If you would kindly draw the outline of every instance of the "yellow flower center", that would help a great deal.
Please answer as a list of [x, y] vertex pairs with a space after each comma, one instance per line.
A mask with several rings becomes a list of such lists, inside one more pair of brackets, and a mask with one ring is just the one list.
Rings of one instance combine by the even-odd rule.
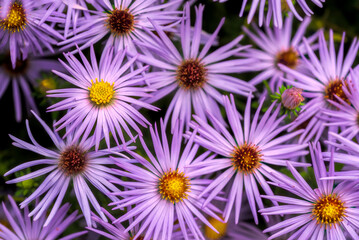
[[90, 95], [90, 100], [97, 105], [107, 105], [113, 98], [115, 92], [114, 89], [114, 83], [110, 84], [109, 82], [99, 81], [96, 78], [95, 81], [91, 80], [93, 86], [89, 87], [90, 92], [89, 97]]
[[245, 173], [251, 173], [260, 166], [261, 156], [260, 151], [259, 151], [257, 146], [253, 144], [248, 144], [246, 143], [242, 145], [235, 148], [232, 154], [232, 164], [234, 168], [238, 171]]
[[[350, 102], [343, 90], [343, 83], [340, 79], [336, 79], [329, 82], [325, 89], [325, 93], [324, 98], [334, 101], [338, 103], [339, 103], [338, 99], [336, 98], [338, 97], [348, 103], [350, 103]], [[338, 96], [336, 97], [334, 96]]]
[[334, 194], [331, 194], [326, 196], [322, 196], [314, 205], [314, 207], [312, 211], [313, 216], [316, 218], [318, 224], [325, 224], [325, 225], [329, 224], [330, 226], [337, 223], [341, 221], [345, 215], [345, 209], [344, 204], [339, 198], [339, 197]]
[[204, 230], [206, 238], [210, 240], [218, 240], [225, 236], [227, 231], [227, 223], [224, 223], [212, 217], [211, 216], [208, 220], [211, 225], [219, 232], [217, 233], [211, 229], [211, 228], [206, 225], [204, 226]]
[[176, 203], [180, 201], [183, 201], [183, 199], [187, 199], [188, 195], [188, 193], [190, 190], [190, 183], [189, 178], [185, 176], [183, 172], [179, 173], [178, 174], [178, 170], [174, 171], [169, 170], [171, 171], [166, 172], [160, 179], [159, 182], [159, 190], [162, 197], [163, 198], [170, 201], [172, 203]]
[[292, 69], [294, 69], [297, 67], [298, 63], [299, 56], [297, 51], [292, 47], [289, 48], [289, 49], [281, 51], [277, 54], [276, 59], [276, 63], [279, 64], [279, 63], [284, 65]]
[[15, 2], [11, 6], [7, 15], [6, 18], [0, 21], [0, 27], [5, 30], [7, 30], [13, 33], [17, 31], [23, 30], [26, 25], [27, 19], [26, 21], [26, 16], [25, 11], [21, 4], [19, 4]]

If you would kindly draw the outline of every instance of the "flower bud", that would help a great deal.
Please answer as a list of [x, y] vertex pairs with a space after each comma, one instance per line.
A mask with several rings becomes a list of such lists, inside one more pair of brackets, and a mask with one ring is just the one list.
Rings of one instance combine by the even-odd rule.
[[304, 99], [302, 95], [302, 89], [297, 88], [293, 87], [293, 88], [286, 89], [283, 93], [281, 97], [281, 102], [285, 108], [292, 110], [296, 109], [301, 103]]

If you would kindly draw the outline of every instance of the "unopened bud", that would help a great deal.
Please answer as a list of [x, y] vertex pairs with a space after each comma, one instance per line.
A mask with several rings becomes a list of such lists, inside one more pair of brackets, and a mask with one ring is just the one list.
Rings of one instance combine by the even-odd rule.
[[293, 87], [292, 88], [286, 89], [283, 93], [281, 97], [283, 106], [288, 109], [293, 110], [297, 108], [304, 100], [303, 96], [302, 95], [302, 89], [301, 89]]

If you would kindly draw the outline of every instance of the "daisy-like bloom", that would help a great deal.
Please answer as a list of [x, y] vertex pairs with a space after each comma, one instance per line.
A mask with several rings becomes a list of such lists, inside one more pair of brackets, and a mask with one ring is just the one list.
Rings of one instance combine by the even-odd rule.
[[[275, 27], [282, 28], [283, 22], [282, 15], [282, 11], [291, 11], [298, 20], [302, 21], [303, 19], [299, 14], [295, 8], [298, 7], [308, 16], [313, 14], [312, 10], [308, 6], [307, 2], [312, 2], [319, 7], [322, 7], [325, 0], [309, 0], [311, 1], [303, 0], [299, 0], [295, 1], [289, 0], [255, 0], [257, 1], [252, 1], [247, 19], [248, 23], [250, 23], [256, 13], [258, 7], [259, 7], [258, 12], [258, 25], [262, 26], [265, 20], [265, 25], [269, 26], [272, 20]], [[247, 0], [243, 0], [242, 5], [239, 16], [242, 17], [246, 8], [247, 4]], [[265, 15], [266, 10], [266, 17]]]
[[57, 213], [55, 215], [53, 219], [49, 222], [48, 226], [43, 226], [46, 218], [46, 214], [43, 214], [37, 221], [33, 221], [28, 215], [29, 211], [27, 207], [25, 208], [24, 213], [21, 212], [16, 203], [10, 195], [9, 197], [9, 201], [11, 205], [11, 208], [7, 207], [3, 201], [2, 205], [2, 209], [4, 213], [11, 228], [7, 227], [0, 223], [0, 238], [3, 240], [29, 240], [33, 239], [40, 240], [68, 240], [75, 239], [87, 233], [87, 231], [80, 232], [71, 234], [64, 237], [60, 238], [59, 237], [70, 225], [81, 217], [81, 215], [77, 215], [77, 210], [70, 215], [66, 217], [66, 215], [71, 206], [68, 203], [61, 206]]
[[[120, 159], [117, 164], [122, 170], [114, 169], [113, 171], [118, 174], [129, 179], [129, 181], [118, 180], [113, 182], [123, 186], [125, 190], [115, 194], [124, 198], [121, 200], [110, 204], [113, 205], [118, 205], [114, 208], [127, 208], [127, 212], [113, 223], [126, 221], [133, 217], [135, 219], [126, 229], [126, 231], [138, 226], [134, 240], [142, 234], [145, 239], [173, 239], [173, 231], [177, 229], [173, 224], [178, 223], [184, 239], [188, 239], [189, 235], [194, 239], [205, 239], [197, 223], [197, 219], [210, 227], [217, 232], [205, 217], [204, 213], [219, 220], [220, 219], [216, 214], [220, 210], [211, 204], [201, 207], [204, 202], [204, 197], [197, 197], [212, 180], [200, 178], [202, 176], [201, 169], [187, 168], [194, 162], [199, 162], [207, 158], [213, 158], [206, 152], [196, 157], [198, 146], [193, 144], [193, 137], [189, 139], [182, 152], [182, 133], [181, 124], [177, 122], [173, 128], [172, 143], [168, 142], [163, 121], [161, 121], [161, 128], [159, 133], [156, 126], [154, 131], [151, 126], [151, 135], [154, 149], [156, 154], [154, 156], [146, 145], [142, 136], [140, 139], [147, 156], [146, 158], [134, 153], [133, 156], [142, 166], [132, 164]], [[223, 200], [223, 198], [217, 200]]]
[[[282, 64], [292, 69], [297, 69], [300, 73], [306, 70], [301, 61], [300, 55], [305, 49], [302, 40], [307, 27], [310, 22], [310, 18], [307, 18], [303, 21], [293, 37], [292, 36], [292, 29], [293, 15], [289, 14], [285, 21], [284, 28], [272, 27], [274, 28], [265, 27], [265, 31], [263, 31], [256, 26], [252, 25], [255, 31], [256, 32], [252, 32], [244, 26], [243, 29], [250, 39], [257, 45], [259, 49], [250, 48], [240, 55], [250, 59], [254, 59], [258, 62], [255, 65], [256, 69], [254, 70], [260, 72], [260, 73], [250, 81], [254, 86], [266, 80], [269, 80], [269, 85], [272, 92], [278, 91], [279, 88], [283, 83], [282, 77], [284, 76], [284, 72], [279, 68], [278, 64]], [[309, 38], [309, 42], [315, 40], [316, 34]]]
[[326, 42], [323, 31], [321, 31], [319, 37], [319, 59], [309, 45], [307, 39], [303, 39], [309, 59], [305, 58], [302, 54], [302, 60], [310, 72], [306, 74], [281, 64], [278, 66], [291, 77], [287, 79], [284, 79], [287, 83], [303, 90], [302, 94], [308, 101], [293, 124], [289, 129], [291, 131], [307, 123], [305, 130], [300, 137], [299, 142], [306, 142], [315, 136], [315, 141], [319, 140], [325, 128], [325, 124], [326, 120], [322, 118], [323, 110], [335, 108], [328, 100], [340, 103], [339, 98], [348, 103], [350, 103], [343, 89], [343, 85], [348, 85], [347, 79], [350, 67], [351, 68], [357, 54], [359, 46], [359, 42], [355, 38], [350, 47], [346, 56], [344, 58], [344, 32], [342, 38], [340, 48], [336, 55], [333, 36], [333, 31], [330, 31], [329, 49]]
[[37, 84], [36, 80], [41, 77], [41, 72], [47, 72], [55, 69], [59, 70], [63, 69], [61, 65], [56, 61], [44, 58], [38, 58], [33, 56], [29, 56], [26, 60], [17, 59], [15, 63], [15, 69], [12, 65], [10, 59], [10, 55], [4, 55], [0, 57], [0, 100], [10, 84], [12, 86], [13, 100], [15, 112], [15, 118], [17, 122], [21, 121], [22, 117], [22, 107], [21, 92], [23, 94], [27, 108], [30, 110], [31, 109], [37, 112], [37, 107], [35, 102], [32, 96], [32, 92], [31, 87], [35, 87]]
[[118, 146], [120, 145], [118, 135], [122, 143], [126, 142], [124, 133], [127, 133], [134, 141], [134, 137], [130, 130], [129, 126], [133, 128], [138, 134], [142, 134], [137, 124], [145, 127], [150, 124], [139, 112], [133, 105], [146, 108], [152, 110], [158, 109], [140, 100], [135, 97], [149, 97], [149, 88], [143, 87], [145, 79], [139, 75], [145, 71], [146, 67], [142, 67], [132, 71], [130, 71], [137, 57], [125, 61], [126, 51], [118, 51], [115, 55], [113, 49], [107, 49], [102, 54], [98, 65], [93, 46], [91, 46], [90, 57], [91, 58], [89, 62], [81, 51], [79, 53], [82, 63], [71, 53], [65, 54], [64, 55], [69, 65], [60, 60], [63, 66], [70, 72], [70, 76], [54, 70], [54, 73], [77, 87], [77, 88], [58, 89], [48, 91], [50, 97], [59, 97], [65, 99], [49, 107], [49, 111], [56, 111], [67, 110], [67, 113], [53, 125], [59, 130], [66, 127], [66, 136], [73, 133], [75, 141], [79, 139], [81, 135], [86, 139], [94, 129], [93, 135], [95, 140], [96, 151], [103, 136], [107, 145], [110, 149], [110, 133]]
[[224, 18], [201, 50], [202, 25], [203, 5], [196, 6], [196, 19], [193, 34], [191, 34], [191, 28], [190, 9], [189, 4], [185, 4], [185, 17], [181, 23], [181, 51], [177, 50], [175, 46], [161, 28], [154, 23], [155, 28], [159, 37], [147, 30], [154, 40], [150, 43], [142, 43], [141, 46], [150, 51], [152, 55], [140, 55], [138, 59], [161, 70], [161, 71], [149, 73], [148, 84], [158, 90], [155, 92], [154, 97], [145, 99], [150, 103], [154, 102], [174, 92], [174, 96], [166, 111], [165, 120], [166, 124], [172, 114], [171, 125], [173, 126], [177, 119], [181, 119], [184, 124], [188, 125], [191, 119], [193, 107], [195, 113], [204, 119], [206, 119], [208, 112], [221, 117], [221, 113], [218, 104], [223, 104], [221, 94], [218, 90], [230, 92], [240, 95], [248, 96], [249, 92], [256, 90], [253, 86], [247, 82], [226, 74], [244, 72], [251, 68], [250, 64], [253, 60], [239, 59], [234, 59], [228, 60], [228, 58], [248, 47], [244, 46], [236, 47], [243, 36], [238, 37], [231, 42], [219, 48], [210, 54], [209, 51], [218, 33], [224, 22]]
[[[43, 54], [45, 48], [52, 52], [54, 51], [51, 45], [57, 44], [56, 38], [63, 38], [56, 30], [44, 23], [39, 25], [39, 20], [43, 15], [45, 10], [38, 6], [37, 0], [12, 0], [6, 4], [8, 8], [0, 8], [0, 15], [6, 15], [5, 18], [0, 18], [0, 49], [7, 48], [10, 52], [12, 66], [15, 70], [17, 59], [25, 60], [30, 52], [35, 55]], [[49, 18], [48, 20], [54, 20]]]
[[263, 196], [266, 198], [283, 203], [283, 205], [271, 207], [260, 210], [263, 215], [296, 215], [264, 230], [264, 232], [279, 231], [269, 237], [270, 240], [287, 233], [292, 232], [291, 239], [319, 239], [338, 240], [353, 239], [359, 239], [359, 235], [356, 233], [359, 229], [359, 224], [356, 217], [359, 215], [358, 185], [348, 182], [342, 182], [338, 184], [334, 184], [334, 180], [324, 178], [333, 176], [334, 172], [334, 162], [332, 158], [331, 160], [328, 173], [325, 166], [319, 142], [317, 145], [310, 145], [310, 150], [315, 178], [318, 187], [314, 190], [303, 178], [290, 162], [288, 162], [288, 167], [295, 179], [294, 180], [286, 176], [278, 176], [274, 173], [276, 179], [272, 184], [285, 190], [299, 197], [300, 199], [284, 196]]
[[[118, 151], [124, 148], [123, 146], [108, 150], [91, 151], [94, 145], [94, 138], [82, 139], [79, 141], [75, 141], [71, 133], [64, 140], [55, 132], [50, 129], [43, 120], [34, 113], [34, 115], [41, 124], [51, 139], [57, 149], [51, 150], [43, 147], [36, 142], [30, 130], [28, 121], [26, 121], [27, 132], [31, 140], [31, 144], [10, 135], [14, 146], [34, 152], [42, 156], [40, 159], [24, 163], [12, 169], [3, 175], [7, 176], [24, 169], [35, 166], [39, 167], [39, 169], [20, 177], [7, 181], [8, 184], [21, 182], [38, 177], [42, 176], [46, 177], [36, 190], [19, 205], [23, 208], [36, 199], [45, 195], [30, 213], [29, 216], [35, 216], [33, 220], [38, 220], [43, 215], [53, 202], [54, 203], [45, 223], [47, 227], [55, 217], [62, 201], [72, 181], [74, 191], [88, 226], [91, 226], [91, 215], [89, 202], [102, 219], [107, 220], [101, 209], [100, 205], [91, 190], [88, 183], [92, 185], [102, 193], [107, 196], [113, 201], [117, 201], [118, 197], [108, 194], [112, 191], [119, 191], [119, 189], [109, 181], [117, 179], [107, 165], [114, 164], [115, 161], [107, 157], [110, 151], [120, 154]], [[126, 150], [131, 151], [132, 147], [126, 146]]]
[[340, 135], [348, 139], [352, 139], [354, 137], [359, 138], [359, 75], [359, 69], [358, 67], [353, 70], [351, 70], [347, 80], [349, 84], [342, 85], [342, 90], [349, 101], [344, 101], [342, 98], [338, 97], [332, 100], [328, 99], [329, 103], [334, 106], [334, 108], [328, 109], [324, 109], [323, 113], [328, 116], [327, 121], [329, 122], [325, 125], [334, 126], [341, 129]]
[[[195, 131], [198, 130], [198, 136], [195, 137], [195, 142], [207, 149], [219, 155], [216, 159], [212, 159], [192, 164], [191, 167], [196, 168], [200, 168], [201, 174], [207, 174], [217, 172], [219, 173], [212, 183], [211, 182], [199, 196], [200, 198], [209, 192], [209, 196], [204, 203], [205, 206], [224, 189], [228, 196], [228, 200], [224, 209], [223, 216], [225, 221], [227, 222], [231, 214], [235, 214], [235, 223], [238, 223], [241, 209], [241, 205], [244, 188], [252, 214], [256, 223], [258, 223], [257, 210], [256, 204], [259, 208], [263, 208], [263, 203], [260, 197], [258, 185], [269, 195], [274, 195], [264, 177], [271, 179], [272, 177], [271, 173], [276, 171], [268, 165], [282, 166], [286, 166], [286, 161], [299, 156], [305, 155], [307, 144], [287, 144], [304, 130], [299, 130], [292, 133], [279, 136], [289, 125], [279, 126], [286, 115], [276, 119], [280, 109], [280, 105], [272, 112], [275, 106], [275, 102], [271, 105], [263, 116], [259, 117], [264, 100], [264, 97], [260, 102], [251, 123], [250, 121], [251, 111], [251, 99], [249, 96], [246, 106], [243, 124], [239, 113], [236, 109], [233, 94], [230, 101], [227, 96], [224, 97], [225, 109], [232, 135], [220, 121], [213, 114], [209, 114], [213, 127], [203, 120], [198, 116], [193, 116], [197, 122], [192, 122], [191, 126]], [[293, 162], [293, 166], [309, 166], [305, 163]]]
[[181, 17], [181, 11], [162, 11], [173, 4], [176, 4], [177, 0], [164, 4], [159, 4], [157, 0], [132, 0], [128, 1], [116, 0], [111, 1], [105, 0], [101, 0], [92, 6], [96, 9], [91, 11], [92, 15], [86, 15], [78, 20], [76, 34], [72, 35], [70, 34], [68, 39], [59, 43], [64, 48], [69, 48], [79, 44], [81, 50], [102, 40], [106, 43], [106, 47], [113, 47], [117, 51], [127, 48], [129, 52], [136, 53], [137, 51], [133, 40], [143, 40], [149, 38], [142, 28], [145, 27], [153, 29], [149, 19], [151, 19], [159, 24], [170, 28], [178, 22]]

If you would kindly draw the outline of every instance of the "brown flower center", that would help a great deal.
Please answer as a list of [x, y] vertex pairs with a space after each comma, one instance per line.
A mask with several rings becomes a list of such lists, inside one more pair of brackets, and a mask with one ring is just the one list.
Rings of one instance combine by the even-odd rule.
[[200, 88], [206, 83], [207, 79], [207, 71], [203, 64], [198, 60], [196, 59], [189, 59], [184, 61], [183, 61], [181, 65], [179, 66], [177, 70], [177, 74], [176, 78], [178, 82], [179, 86], [187, 90], [192, 89], [196, 89]]
[[86, 153], [77, 146], [72, 146], [67, 149], [61, 153], [59, 164], [59, 168], [63, 170], [67, 175], [75, 175], [83, 172], [85, 169], [87, 162]]
[[[336, 102], [339, 103], [339, 102], [337, 98], [338, 97], [348, 103], [350, 103], [343, 90], [343, 81], [339, 79], [336, 79], [329, 82], [325, 89], [325, 98]], [[338, 96], [336, 97], [334, 96]]]
[[16, 2], [14, 2], [9, 9], [9, 11], [5, 19], [1, 19], [0, 22], [0, 28], [7, 30], [13, 33], [17, 31], [18, 32], [21, 30], [23, 30], [27, 23], [25, 11], [22, 5]]
[[257, 146], [253, 144], [248, 144], [246, 143], [242, 145], [235, 148], [232, 154], [232, 164], [234, 168], [238, 171], [245, 173], [251, 173], [260, 166], [261, 162], [260, 164], [262, 153], [261, 155], [259, 150]]
[[325, 225], [329, 224], [330, 226], [339, 222], [343, 220], [343, 218], [345, 215], [345, 209], [344, 204], [339, 198], [339, 197], [333, 194], [331, 194], [326, 196], [322, 196], [314, 205], [314, 207], [312, 211], [314, 218], [316, 218], [318, 224], [325, 224]]
[[281, 51], [277, 54], [276, 59], [276, 63], [278, 64], [282, 64], [292, 69], [294, 69], [297, 67], [298, 63], [299, 56], [297, 51], [292, 47], [289, 48], [289, 49]]
[[28, 67], [29, 63], [27, 59], [23, 60], [17, 59], [16, 62], [15, 69], [13, 69], [10, 57], [9, 55], [8, 57], [6, 57], [2, 64], [6, 72], [7, 72], [11, 75], [21, 75], [25, 73]]
[[134, 15], [131, 14], [128, 9], [122, 10], [120, 10], [116, 8], [109, 15], [107, 21], [107, 25], [111, 32], [116, 35], [120, 35], [129, 34], [134, 28]]

